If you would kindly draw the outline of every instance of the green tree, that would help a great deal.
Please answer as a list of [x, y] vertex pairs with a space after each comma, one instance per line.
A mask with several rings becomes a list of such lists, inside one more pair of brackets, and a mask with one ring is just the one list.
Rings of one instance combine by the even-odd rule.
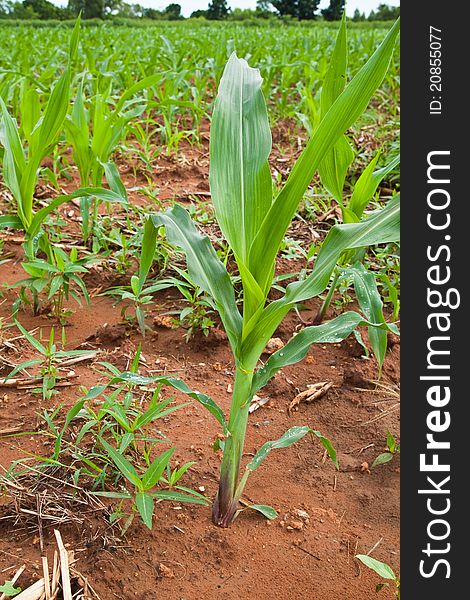
[[390, 21], [395, 20], [399, 17], [400, 13], [400, 7], [398, 6], [396, 7], [385, 4], [379, 4], [379, 5], [376, 11], [371, 11], [368, 17], [368, 21]]
[[366, 19], [365, 13], [361, 13], [359, 9], [357, 8], [356, 8], [353, 15], [352, 20], [355, 22], [365, 21]]
[[60, 18], [61, 9], [57, 7], [53, 4], [47, 0], [23, 0], [23, 7], [27, 10], [29, 6], [37, 16], [40, 20], [53, 19]]
[[32, 19], [37, 19], [38, 15], [31, 6], [25, 7], [22, 2], [15, 2], [11, 4], [11, 8], [9, 11], [9, 16], [14, 19], [25, 19], [23, 20]]
[[268, 17], [273, 15], [273, 13], [270, 7], [271, 7], [271, 2], [268, 0], [257, 0], [256, 7], [256, 15], [257, 17], [268, 18]]
[[165, 17], [164, 16], [162, 11], [151, 8], [143, 8], [143, 11], [142, 16], [149, 19], [156, 20], [161, 20]]
[[105, 0], [68, 0], [68, 8], [74, 15], [78, 15], [81, 11], [84, 19], [97, 18], [103, 18], [105, 15]]
[[330, 0], [329, 6], [321, 11], [322, 15], [326, 21], [334, 21], [341, 20], [345, 5], [345, 0]]
[[230, 10], [227, 4], [226, 0], [211, 0], [208, 7], [206, 17], [210, 20], [221, 20], [225, 19], [228, 15]]
[[190, 18], [206, 18], [207, 16], [207, 12], [208, 11], [199, 9], [197, 10], [192, 12], [190, 16]]
[[168, 20], [180, 20], [184, 18], [181, 12], [181, 5], [176, 3], [171, 3], [165, 8], [163, 12], [165, 16]]
[[317, 15], [316, 13], [320, 0], [271, 0], [271, 4], [276, 10], [280, 16], [291, 16], [300, 20], [308, 20], [315, 19]]

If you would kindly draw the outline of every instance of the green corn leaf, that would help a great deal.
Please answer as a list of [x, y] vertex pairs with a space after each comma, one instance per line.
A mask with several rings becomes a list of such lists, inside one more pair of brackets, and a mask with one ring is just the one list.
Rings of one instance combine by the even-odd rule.
[[249, 262], [253, 274], [262, 289], [266, 289], [271, 285], [272, 270], [277, 251], [302, 197], [324, 156], [333, 146], [338, 139], [356, 120], [363, 112], [374, 92], [381, 83], [387, 70], [399, 30], [399, 20], [396, 21], [382, 43], [369, 60], [360, 70], [333, 104], [321, 122], [315, 134], [297, 161], [281, 191], [270, 208], [256, 236], [251, 249]]
[[163, 453], [153, 461], [144, 474], [141, 479], [143, 488], [144, 490], [148, 490], [155, 486], [160, 480], [176, 448], [171, 448]]
[[374, 170], [380, 155], [378, 152], [361, 175], [357, 181], [352, 195], [348, 205], [348, 210], [355, 215], [351, 220], [344, 219], [344, 222], [358, 222], [362, 216], [364, 210], [374, 195], [381, 181], [392, 171], [397, 167], [400, 161], [400, 156], [398, 156], [381, 169]]
[[41, 116], [41, 109], [40, 96], [34, 83], [25, 78], [22, 83], [21, 88], [20, 106], [21, 122], [21, 128], [24, 136], [29, 145], [31, 142], [31, 136]]
[[152, 522], [154, 507], [154, 499], [149, 493], [138, 491], [135, 498], [136, 507], [145, 525], [150, 529], [152, 529]]
[[149, 76], [144, 78], [136, 83], [130, 87], [123, 93], [118, 102], [114, 110], [114, 114], [118, 114], [121, 110], [126, 102], [131, 98], [137, 93], [142, 90], [150, 88], [162, 82], [162, 76], [159, 72], [158, 74]]
[[371, 557], [366, 555], [359, 554], [354, 556], [361, 561], [365, 565], [377, 573], [381, 578], [387, 579], [396, 580], [395, 574], [390, 566]]
[[246, 469], [247, 471], [252, 472], [257, 469], [267, 456], [271, 450], [275, 449], [288, 447], [296, 442], [310, 432], [310, 428], [306, 426], [294, 426], [287, 431], [283, 436], [276, 440], [267, 442], [260, 448], [251, 461], [247, 464]]
[[139, 490], [142, 490], [142, 486], [141, 481], [133, 465], [120, 453], [105, 440], [100, 437], [100, 442], [104, 449], [108, 455], [125, 478]]
[[[318, 170], [322, 183], [342, 207], [343, 201], [343, 189], [347, 171], [354, 158], [355, 154], [346, 137], [341, 136], [330, 151], [326, 153], [319, 165]], [[344, 12], [329, 68], [326, 75], [321, 94], [321, 119], [325, 116], [339, 95], [343, 92], [346, 82], [347, 60], [347, 44], [346, 21]]]
[[262, 222], [272, 203], [272, 186], [268, 159], [271, 149], [271, 135], [265, 101], [261, 90], [262, 80], [258, 69], [251, 68], [244, 59], [239, 59], [233, 52], [227, 63], [219, 86], [211, 125], [210, 148], [210, 179], [211, 193], [218, 222], [238, 261], [248, 265], [248, 255], [251, 245]]
[[351, 147], [346, 136], [341, 136], [332, 149], [327, 154], [320, 164], [318, 170], [321, 180], [323, 185], [338, 203], [343, 207], [343, 190], [347, 172], [349, 167], [354, 159], [355, 155], [354, 151]]
[[80, 189], [70, 194], [58, 196], [46, 206], [37, 211], [32, 219], [27, 231], [30, 238], [34, 237], [38, 234], [42, 224], [48, 215], [62, 204], [75, 198], [79, 198], [93, 196], [109, 202], [122, 202], [124, 201], [122, 197], [114, 192], [103, 188], [80, 188]]
[[[383, 303], [377, 288], [377, 284], [373, 273], [367, 271], [363, 264], [358, 262], [353, 266], [345, 270], [345, 273], [353, 275], [354, 287], [357, 299], [363, 313], [369, 321], [378, 324], [386, 322], [383, 313]], [[372, 350], [376, 358], [379, 365], [379, 374], [381, 371], [387, 348], [387, 330], [373, 327], [368, 327], [368, 335]]]
[[76, 59], [78, 51], [78, 47], [80, 31], [81, 19], [81, 12], [77, 17], [72, 34], [70, 39], [69, 48], [69, 63]]
[[214, 299], [233, 351], [236, 354], [241, 335], [241, 325], [242, 320], [235, 301], [234, 292], [229, 275], [225, 267], [218, 257], [207, 236], [203, 236], [198, 232], [189, 215], [181, 206], [175, 205], [172, 209], [152, 218], [155, 226], [164, 225], [169, 242], [183, 249], [186, 255], [189, 274], [191, 279]]
[[268, 341], [286, 314], [296, 303], [301, 302], [322, 293], [326, 289], [333, 271], [342, 253], [346, 250], [389, 242], [398, 241], [400, 234], [399, 220], [400, 214], [398, 196], [389, 202], [385, 208], [374, 213], [368, 218], [358, 223], [339, 225], [332, 227], [324, 241], [315, 263], [311, 274], [303, 280], [288, 285], [285, 296], [273, 302], [263, 310], [263, 314], [256, 326], [243, 342], [241, 352], [246, 364], [250, 365], [256, 362], [264, 349]]
[[2, 128], [0, 137], [0, 141], [7, 151], [11, 153], [16, 171], [21, 174], [24, 170], [26, 166], [26, 161], [23, 146], [18, 132], [18, 128], [16, 123], [10, 115], [6, 106], [0, 95], [0, 104], [2, 119]]
[[397, 442], [391, 432], [387, 432], [387, 446], [389, 449], [391, 453], [396, 453], [394, 452], [399, 451], [399, 443], [397, 446]]
[[[123, 372], [117, 377], [112, 378], [107, 385], [112, 385], [123, 382], [135, 385], [143, 386], [147, 386], [151, 384], [158, 384], [167, 385], [187, 395], [195, 400], [205, 407], [217, 420], [223, 427], [224, 435], [227, 431], [227, 427], [222, 409], [208, 396], [200, 392], [191, 390], [181, 379], [173, 377], [145, 377], [129, 372]], [[97, 386], [90, 389], [84, 399], [92, 399], [98, 396], [105, 390], [107, 386]]]
[[342, 314], [330, 321], [319, 325], [305, 328], [296, 335], [281, 349], [270, 356], [262, 368], [258, 370], [253, 379], [252, 395], [267, 384], [277, 371], [283, 367], [297, 363], [305, 357], [311, 345], [315, 343], [337, 343], [348, 337], [357, 326], [367, 324], [364, 317], [355, 312], [351, 311]]
[[123, 200], [127, 203], [128, 201], [127, 191], [122, 181], [120, 176], [119, 171], [115, 163], [111, 162], [104, 162], [106, 163], [101, 163], [104, 170], [106, 179], [112, 191], [113, 191]]
[[0, 218], [0, 229], [10, 228], [18, 230], [23, 229], [23, 224], [21, 219], [16, 215], [2, 215]]
[[326, 450], [330, 458], [335, 466], [338, 471], [339, 469], [339, 464], [337, 458], [337, 453], [330, 440], [321, 434], [321, 432], [314, 430], [309, 431], [318, 438]]
[[157, 233], [157, 229], [154, 225], [152, 219], [148, 218], [145, 223], [144, 228], [144, 233], [142, 241], [142, 247], [140, 259], [138, 286], [138, 292], [139, 294], [142, 290], [149, 272], [152, 265], [155, 253]]
[[177, 502], [190, 503], [200, 505], [207, 505], [208, 501], [205, 497], [200, 494], [195, 493], [187, 494], [175, 491], [169, 491], [163, 490], [161, 491], [153, 492], [151, 493], [153, 497], [159, 500], [164, 500]]
[[240, 510], [241, 513], [244, 510], [254, 510], [258, 512], [268, 519], [268, 520], [272, 520], [276, 519], [278, 515], [276, 510], [272, 507], [267, 505], [262, 505], [254, 504]]
[[372, 468], [386, 463], [392, 460], [394, 455], [390, 452], [386, 452], [379, 455], [375, 458], [371, 466]]
[[82, 182], [84, 184], [88, 183], [88, 179], [91, 166], [92, 157], [90, 152], [89, 141], [89, 123], [84, 103], [83, 90], [83, 81], [81, 81], [77, 90], [75, 99], [70, 116], [64, 122], [67, 135], [67, 139], [72, 146], [73, 150], [73, 157], [78, 166]]
[[46, 108], [39, 127], [37, 127], [32, 136], [35, 146], [34, 156], [30, 158], [32, 164], [38, 165], [50, 145], [54, 142], [62, 127], [67, 113], [70, 97], [70, 71], [68, 66], [55, 85], [48, 100]]

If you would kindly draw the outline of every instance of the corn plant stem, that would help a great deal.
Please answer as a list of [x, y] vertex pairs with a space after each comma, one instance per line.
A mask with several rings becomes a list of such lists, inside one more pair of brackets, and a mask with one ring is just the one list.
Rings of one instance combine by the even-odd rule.
[[323, 320], [330, 305], [338, 282], [339, 277], [339, 273], [336, 273], [331, 284], [327, 294], [321, 306], [321, 307], [313, 321], [316, 324], [320, 324]]
[[227, 436], [225, 442], [224, 450], [220, 473], [220, 479], [219, 488], [213, 506], [212, 517], [215, 524], [224, 528], [230, 525], [238, 508], [238, 500], [243, 490], [238, 484], [250, 403], [252, 395], [251, 391], [253, 374], [248, 372], [237, 366], [235, 377]]

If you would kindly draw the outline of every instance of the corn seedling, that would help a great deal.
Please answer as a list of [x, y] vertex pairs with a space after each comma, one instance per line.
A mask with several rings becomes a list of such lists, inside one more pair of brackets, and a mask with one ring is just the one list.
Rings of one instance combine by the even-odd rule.
[[[98, 92], [91, 98], [91, 107], [87, 109], [84, 97], [83, 82], [79, 84], [75, 101], [70, 115], [65, 122], [67, 138], [73, 149], [73, 156], [80, 173], [81, 186], [85, 188], [89, 186], [100, 188], [105, 175], [111, 189], [117, 193], [121, 202], [127, 203], [127, 195], [116, 165], [110, 161], [110, 157], [126, 133], [126, 128], [129, 122], [143, 113], [146, 107], [146, 103], [134, 98], [137, 93], [154, 85], [159, 79], [159, 75], [152, 75], [135, 83], [125, 91], [111, 108], [109, 104], [111, 99], [111, 82], [104, 91]], [[87, 242], [95, 227], [97, 221], [100, 196], [91, 194], [82, 196], [80, 206], [82, 221], [82, 233], [84, 241]]]
[[0, 216], [0, 229], [8, 227], [22, 230], [26, 233], [25, 254], [29, 260], [34, 259], [38, 246], [45, 252], [49, 251], [48, 239], [41, 235], [41, 227], [50, 213], [63, 203], [75, 198], [86, 196], [93, 193], [110, 201], [120, 199], [120, 195], [99, 188], [92, 190], [79, 190], [71, 194], [59, 195], [37, 211], [34, 208], [34, 193], [38, 178], [39, 168], [43, 160], [56, 145], [63, 128], [70, 101], [71, 65], [77, 52], [79, 35], [80, 19], [78, 19], [70, 39], [68, 65], [52, 90], [46, 105], [42, 112], [38, 108], [39, 97], [33, 88], [29, 94], [25, 94], [24, 111], [22, 115], [22, 131], [25, 138], [26, 146], [19, 135], [21, 130], [9, 112], [4, 101], [0, 96], [0, 113], [1, 117], [0, 142], [4, 149], [3, 164], [3, 178], [16, 203], [16, 213]]
[[[344, 188], [347, 172], [356, 155], [344, 134], [325, 155], [318, 168], [322, 183], [339, 205], [341, 209], [343, 223], [356, 223], [360, 221], [368, 204], [374, 196], [381, 181], [396, 168], [400, 160], [399, 156], [390, 161], [386, 166], [380, 169], [375, 169], [381, 153], [377, 153], [368, 166], [357, 180], [351, 197], [347, 205], [344, 199]], [[321, 93], [321, 119], [325, 116], [342, 92], [345, 86], [347, 73], [348, 52], [345, 15], [342, 20], [337, 37], [331, 63], [325, 77]], [[340, 277], [340, 271], [337, 270], [321, 307], [314, 321], [317, 324], [322, 322], [329, 307]], [[366, 251], [362, 248], [344, 254], [341, 258], [340, 267], [344, 267], [362, 260]], [[371, 336], [380, 337], [386, 348], [386, 332], [382, 331], [374, 334], [369, 330]], [[383, 358], [373, 347], [380, 365]]]
[[[259, 71], [251, 68], [234, 54], [229, 59], [219, 86], [212, 122], [210, 148], [210, 185], [217, 221], [234, 254], [243, 284], [243, 315], [238, 311], [232, 280], [208, 239], [197, 231], [186, 211], [178, 205], [152, 218], [155, 228], [164, 225], [169, 242], [185, 251], [190, 278], [213, 299], [225, 329], [235, 360], [235, 378], [229, 419], [227, 424], [221, 409], [208, 397], [198, 392], [185, 392], [206, 406], [222, 425], [225, 438], [219, 488], [213, 507], [213, 522], [227, 528], [238, 512], [238, 503], [250, 473], [258, 467], [272, 449], [287, 447], [310, 432], [318, 437], [336, 463], [336, 455], [328, 439], [307, 426], [290, 428], [280, 439], [265, 443], [239, 476], [251, 399], [279, 369], [304, 358], [312, 342], [338, 342], [346, 337], [360, 324], [387, 329], [385, 322], [370, 322], [356, 312], [347, 312], [325, 324], [306, 328], [289, 341], [284, 348], [272, 355], [262, 367], [257, 368], [258, 362], [270, 338], [289, 311], [297, 304], [323, 292], [341, 255], [349, 250], [396, 240], [399, 235], [399, 209], [398, 198], [360, 222], [334, 226], [324, 240], [311, 273], [305, 279], [288, 284], [284, 296], [267, 304], [272, 283], [277, 252], [305, 191], [324, 157], [364, 110], [375, 90], [385, 76], [399, 29], [397, 21], [377, 50], [333, 103], [295, 165], [285, 184], [273, 200], [268, 158], [271, 147], [271, 136]], [[182, 390], [187, 386], [172, 378], [169, 384]]]
[[[144, 227], [144, 233], [142, 239], [142, 247], [139, 262], [139, 274], [131, 276], [130, 287], [115, 287], [103, 293], [109, 295], [119, 296], [121, 300], [128, 300], [133, 303], [136, 317], [141, 333], [145, 337], [146, 326], [145, 321], [145, 306], [150, 305], [153, 301], [153, 294], [158, 291], [174, 286], [175, 282], [172, 278], [163, 279], [149, 285], [145, 285], [149, 272], [154, 260], [157, 242], [157, 231], [150, 220], [147, 220]], [[123, 308], [123, 317], [126, 318], [126, 312], [127, 306]]]
[[[0, 96], [0, 107], [2, 119], [2, 126], [0, 140], [4, 148], [3, 167], [3, 177], [16, 202], [17, 214], [1, 217], [0, 226], [9, 226], [22, 229], [32, 238], [37, 234], [39, 227], [34, 227], [34, 221], [38, 219], [38, 215], [43, 214], [42, 221], [57, 204], [53, 203], [34, 214], [33, 200], [38, 174], [38, 170], [43, 159], [57, 142], [67, 113], [70, 95], [71, 63], [77, 51], [80, 21], [78, 19], [70, 40], [68, 65], [52, 90], [46, 106], [41, 114], [38, 94], [33, 87], [23, 95], [22, 129], [27, 143], [26, 149], [20, 137], [20, 129], [9, 113], [5, 103]], [[32, 247], [26, 253], [33, 257]]]
[[55, 336], [54, 328], [51, 328], [48, 344], [44, 345], [27, 331], [18, 321], [14, 322], [24, 337], [30, 344], [42, 357], [36, 358], [25, 361], [14, 368], [5, 379], [6, 382], [20, 372], [33, 367], [40, 367], [39, 376], [41, 386], [33, 391], [37, 392], [42, 394], [43, 400], [50, 400], [53, 394], [58, 393], [54, 389], [62, 362], [71, 359], [87, 355], [93, 356], [97, 352], [85, 350], [58, 350], [57, 346], [54, 340]]
[[387, 442], [386, 440], [387, 451], [377, 456], [372, 463], [372, 467], [378, 466], [386, 463], [392, 460], [394, 456], [400, 452], [400, 443], [398, 443], [392, 434], [389, 431], [387, 434]]
[[40, 293], [44, 291], [47, 295], [47, 300], [52, 306], [51, 314], [56, 318], [61, 325], [65, 325], [72, 312], [64, 307], [64, 303], [71, 297], [81, 306], [79, 292], [89, 305], [89, 296], [81, 275], [88, 272], [86, 264], [90, 262], [89, 258], [79, 259], [77, 249], [73, 247], [69, 255], [58, 247], [50, 247], [49, 260], [36, 259], [32, 261], [22, 263], [23, 268], [30, 277], [15, 284], [21, 288], [20, 298], [28, 302], [26, 291], [30, 291], [32, 298], [31, 302], [34, 314], [38, 314], [40, 303]]
[[215, 310], [215, 306], [210, 296], [204, 290], [191, 280], [189, 273], [174, 265], [172, 267], [178, 274], [180, 278], [169, 278], [181, 294], [188, 305], [184, 307], [181, 311], [171, 311], [165, 314], [177, 314], [178, 316], [175, 320], [176, 327], [185, 327], [187, 331], [184, 337], [187, 343], [193, 337], [196, 331], [201, 331], [204, 336], [208, 336], [210, 330], [215, 324], [210, 316]]
[[[173, 475], [173, 484], [163, 478], [163, 473], [169, 469], [169, 462], [174, 451], [174, 447], [165, 451], [154, 460], [143, 473], [139, 474], [133, 464], [111, 445], [103, 439], [99, 439], [101, 444], [118, 469], [127, 481], [134, 488], [134, 492], [94, 492], [98, 495], [127, 500], [133, 500], [135, 509], [140, 515], [143, 522], [151, 530], [155, 502], [166, 500], [196, 504], [208, 505], [208, 501], [203, 495], [188, 488], [176, 485], [181, 476], [188, 470], [193, 463], [189, 463], [170, 473], [170, 482]], [[168, 489], [155, 490], [154, 488], [162, 481], [168, 484]]]
[[[375, 572], [383, 579], [392, 580], [395, 585], [395, 597], [400, 600], [400, 579], [396, 575], [390, 566], [367, 555], [358, 555], [354, 556], [366, 566]], [[382, 582], [376, 585], [376, 592], [378, 592], [390, 584], [387, 582]]]

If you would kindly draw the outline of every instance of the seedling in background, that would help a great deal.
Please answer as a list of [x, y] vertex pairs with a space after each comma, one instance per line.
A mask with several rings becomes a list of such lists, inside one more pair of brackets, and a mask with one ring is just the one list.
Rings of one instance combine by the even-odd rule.
[[[79, 169], [81, 185], [84, 189], [90, 186], [97, 188], [101, 187], [104, 175], [110, 187], [118, 196], [121, 203], [127, 204], [127, 194], [116, 165], [109, 159], [120, 142], [125, 137], [127, 124], [133, 119], [141, 115], [146, 109], [147, 101], [133, 98], [136, 94], [153, 86], [160, 80], [161, 75], [152, 75], [133, 84], [114, 102], [114, 106], [110, 105], [112, 86], [111, 81], [104, 90], [99, 89], [89, 101], [90, 107], [86, 106], [83, 81], [79, 84], [73, 108], [65, 123], [68, 141], [73, 149], [73, 157]], [[88, 242], [97, 225], [100, 196], [92, 193], [82, 196], [80, 207], [82, 219], [82, 233], [84, 242]], [[95, 241], [98, 249], [100, 240], [98, 235]]]
[[172, 278], [174, 285], [183, 296], [188, 305], [180, 311], [171, 311], [166, 314], [178, 314], [178, 318], [175, 321], [176, 326], [186, 327], [187, 331], [184, 337], [186, 342], [189, 342], [196, 332], [200, 331], [207, 337], [210, 330], [215, 324], [210, 316], [216, 309], [211, 297], [191, 279], [189, 273], [173, 265], [173, 269], [177, 272], [180, 278]]
[[[381, 169], [376, 169], [380, 155], [379, 151], [358, 179], [348, 204], [343, 197], [347, 172], [356, 155], [344, 134], [325, 155], [318, 168], [323, 185], [338, 203], [341, 209], [343, 223], [358, 223], [363, 219], [365, 209], [375, 194], [381, 181], [399, 165], [400, 157], [396, 157]], [[357, 295], [371, 294], [375, 296], [375, 304], [378, 310], [380, 301], [380, 315], [382, 309], [380, 297], [376, 291], [376, 281], [373, 275], [367, 276], [365, 270], [357, 265], [364, 260], [365, 248], [360, 248], [345, 253], [340, 257], [338, 269], [334, 272], [331, 284], [319, 311], [312, 324], [320, 324], [325, 317], [340, 279], [344, 276], [343, 269], [353, 264], [355, 288]], [[321, 118], [325, 116], [343, 91], [347, 78], [347, 69], [348, 53], [345, 15], [344, 15], [339, 29], [331, 62], [326, 74], [321, 93]], [[387, 346], [387, 331], [369, 328], [372, 348], [379, 364], [380, 373]], [[373, 316], [364, 312], [369, 320], [374, 320]]]
[[58, 393], [54, 388], [56, 384], [59, 370], [61, 364], [64, 360], [76, 358], [86, 355], [94, 356], [97, 352], [85, 350], [58, 350], [54, 340], [55, 334], [54, 328], [51, 329], [47, 347], [34, 337], [17, 321], [14, 321], [17, 327], [25, 338], [31, 345], [41, 356], [41, 358], [36, 358], [25, 361], [14, 368], [5, 379], [5, 382], [12, 378], [18, 373], [29, 368], [40, 366], [39, 377], [41, 380], [41, 387], [34, 391], [42, 393], [43, 400], [50, 400], [53, 394]]
[[65, 308], [63, 303], [71, 297], [81, 306], [80, 296], [77, 292], [81, 293], [87, 304], [89, 304], [89, 296], [84, 282], [81, 276], [89, 271], [86, 266], [91, 259], [87, 257], [79, 259], [77, 248], [72, 248], [69, 255], [59, 248], [55, 247], [50, 249], [50, 258], [45, 260], [36, 259], [22, 264], [23, 269], [27, 272], [30, 277], [15, 284], [15, 287], [20, 286], [22, 290], [20, 298], [27, 302], [26, 292], [30, 291], [32, 298], [33, 311], [36, 315], [39, 310], [41, 292], [46, 292], [48, 301], [53, 305], [51, 313], [61, 325], [65, 325], [69, 317], [73, 314], [71, 310]]
[[[354, 556], [366, 566], [375, 572], [383, 579], [392, 580], [395, 585], [395, 595], [398, 600], [400, 599], [400, 579], [395, 574], [391, 567], [387, 564], [379, 561], [367, 555], [359, 555]], [[388, 582], [382, 582], [376, 585], [376, 592], [378, 592], [385, 587], [390, 585]]]
[[[235, 362], [235, 378], [229, 419], [227, 424], [222, 410], [208, 396], [190, 390], [177, 378], [165, 378], [165, 383], [183, 391], [206, 406], [222, 426], [225, 438], [219, 488], [213, 507], [213, 522], [222, 527], [228, 527], [238, 512], [240, 498], [250, 473], [256, 469], [272, 449], [289, 446], [310, 432], [318, 437], [336, 464], [336, 454], [329, 440], [309, 427], [293, 427], [277, 440], [265, 443], [240, 474], [250, 402], [256, 392], [264, 386], [280, 368], [297, 362], [305, 357], [312, 342], [337, 342], [347, 337], [360, 324], [388, 329], [384, 322], [370, 322], [356, 312], [347, 312], [325, 324], [306, 328], [289, 341], [283, 349], [273, 354], [260, 369], [257, 364], [269, 340], [288, 312], [298, 304], [323, 292], [341, 255], [349, 250], [397, 240], [399, 235], [399, 206], [397, 198], [362, 222], [334, 226], [324, 241], [311, 272], [305, 279], [289, 284], [281, 298], [268, 304], [278, 250], [305, 191], [323, 158], [366, 108], [372, 95], [385, 76], [399, 29], [397, 21], [374, 54], [334, 102], [296, 163], [288, 179], [274, 200], [268, 158], [271, 148], [271, 136], [259, 72], [234, 54], [230, 57], [221, 80], [212, 119], [210, 149], [210, 185], [217, 221], [233, 253], [240, 273], [243, 289], [243, 316], [238, 310], [232, 280], [208, 239], [199, 233], [187, 212], [179, 205], [151, 219], [156, 229], [164, 224], [169, 242], [185, 251], [190, 278], [213, 299], [227, 334]], [[128, 374], [131, 379], [138, 380], [138, 376]]]
[[[3, 169], [3, 178], [15, 201], [16, 213], [0, 216], [0, 229], [8, 227], [25, 231], [24, 251], [28, 260], [33, 260], [39, 247], [45, 253], [50, 252], [50, 245], [47, 238], [43, 233], [42, 227], [51, 212], [65, 202], [77, 198], [93, 194], [109, 201], [121, 200], [119, 194], [99, 188], [93, 189], [82, 189], [70, 194], [60, 195], [38, 210], [34, 211], [34, 194], [38, 178], [39, 167], [44, 159], [57, 144], [63, 128], [70, 101], [71, 65], [77, 53], [80, 23], [78, 17], [70, 41], [67, 67], [51, 91], [47, 104], [41, 114], [38, 94], [33, 87], [24, 97], [21, 129], [9, 113], [4, 101], [0, 96], [0, 143], [4, 146]], [[24, 135], [24, 141], [20, 136], [20, 130]]]
[[[95, 493], [99, 495], [120, 499], [133, 500], [135, 509], [140, 515], [143, 522], [151, 530], [155, 501], [169, 500], [179, 502], [207, 505], [208, 501], [203, 495], [188, 488], [176, 485], [181, 476], [188, 470], [193, 463], [189, 463], [173, 472], [173, 484], [166, 490], [157, 490], [153, 489], [163, 480], [163, 474], [169, 466], [169, 462], [174, 451], [174, 447], [161, 454], [151, 463], [143, 474], [139, 475], [134, 466], [118, 451], [103, 439], [99, 439], [101, 444], [116, 466], [125, 478], [134, 488], [133, 493], [127, 492], [109, 492]], [[164, 480], [165, 484], [169, 482]]]
[[[130, 287], [115, 287], [103, 293], [105, 294], [118, 296], [123, 300], [129, 300], [133, 302], [137, 321], [143, 337], [145, 337], [146, 326], [145, 321], [145, 306], [150, 305], [153, 301], [153, 294], [158, 291], [174, 286], [174, 279], [163, 279], [147, 286], [145, 285], [149, 272], [154, 260], [157, 237], [157, 231], [149, 219], [145, 223], [139, 262], [139, 270], [138, 274], [131, 277]], [[123, 310], [123, 316], [125, 319], [126, 306]]]
[[386, 463], [392, 460], [395, 454], [400, 453], [400, 445], [395, 439], [393, 435], [389, 431], [387, 434], [387, 452], [381, 454], [376, 457], [372, 464], [372, 467], [378, 466]]

